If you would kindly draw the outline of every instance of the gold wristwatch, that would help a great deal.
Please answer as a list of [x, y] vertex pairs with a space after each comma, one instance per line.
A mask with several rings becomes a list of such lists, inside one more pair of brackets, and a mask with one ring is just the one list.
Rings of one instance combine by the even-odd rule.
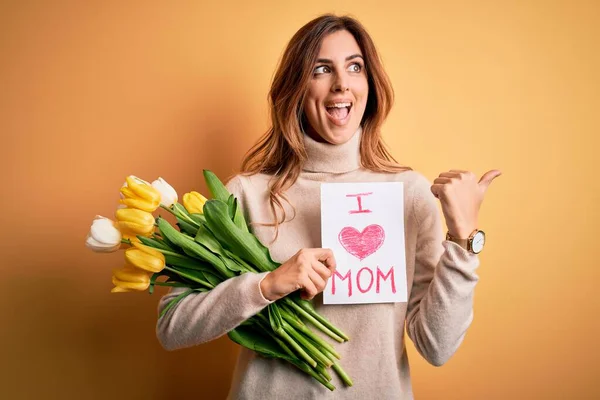
[[473, 254], [479, 254], [482, 250], [484, 246], [485, 242], [485, 233], [479, 229], [475, 229], [469, 236], [468, 238], [464, 239], [454, 238], [448, 231], [445, 239], [454, 242], [458, 244], [465, 249]]

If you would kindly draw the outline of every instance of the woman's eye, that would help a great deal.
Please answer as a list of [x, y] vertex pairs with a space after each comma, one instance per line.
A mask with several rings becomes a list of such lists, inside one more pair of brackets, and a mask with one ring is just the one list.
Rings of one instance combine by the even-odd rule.
[[362, 69], [362, 65], [359, 63], [355, 63], [351, 65], [351, 69], [352, 67], [356, 67], [358, 68], [354, 69], [354, 72], [360, 72]]
[[[326, 65], [322, 65], [315, 68], [314, 73], [315, 75], [320, 74], [327, 72], [330, 72], [330, 68]], [[349, 67], [352, 72], [361, 72], [363, 67], [360, 63], [354, 63]]]
[[319, 74], [325, 72], [321, 70], [324, 68], [327, 69], [330, 69], [326, 66], [318, 66], [320, 67], [316, 67], [314, 71], [315, 74]]

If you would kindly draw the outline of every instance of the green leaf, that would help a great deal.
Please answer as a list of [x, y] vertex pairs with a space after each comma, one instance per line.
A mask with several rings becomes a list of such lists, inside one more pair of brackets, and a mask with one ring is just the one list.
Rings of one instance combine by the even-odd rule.
[[192, 236], [195, 236], [197, 232], [197, 228], [193, 225], [186, 221], [178, 217], [176, 217], [178, 226], [180, 227], [180, 230]]
[[173, 212], [176, 216], [182, 218], [182, 216], [188, 217], [191, 215], [190, 214], [187, 210], [181, 203], [177, 202], [172, 205]]
[[219, 200], [210, 200], [205, 203], [204, 208], [208, 226], [223, 247], [226, 248], [261, 271], [269, 271], [273, 270], [278, 266], [273, 263], [268, 254], [268, 249], [261, 247], [257, 238], [251, 233], [245, 232], [237, 227], [229, 217], [227, 204]]
[[[185, 287], [189, 287], [189, 284], [183, 283], [181, 277], [177, 275], [175, 275], [171, 272], [167, 270], [163, 270], [153, 274], [150, 279], [149, 294], [153, 294], [155, 286], [161, 284], [162, 286], [166, 286], [165, 284], [169, 282], [169, 281], [174, 282], [171, 286], [175, 286], [175, 284], [179, 284]], [[164, 282], [158, 282], [157, 280], [160, 276], [164, 276], [168, 279]]]
[[289, 362], [296, 367], [314, 378], [329, 389], [333, 391], [335, 387], [318, 374], [310, 365], [298, 358], [289, 354], [282, 350], [282, 346], [288, 347], [279, 339], [272, 337], [263, 330], [259, 330], [255, 325], [246, 325], [242, 324], [228, 333], [229, 338], [236, 343], [251, 350], [255, 351], [265, 357], [276, 358], [284, 360]]
[[192, 286], [199, 287], [203, 287], [209, 289], [215, 288], [210, 282], [208, 282], [203, 272], [198, 270], [187, 269], [179, 267], [177, 268], [173, 268], [165, 265], [165, 270], [171, 271], [172, 273], [176, 274], [189, 281], [193, 282]]
[[238, 275], [245, 272], [249, 272], [251, 271], [245, 268], [245, 267], [234, 260], [228, 257], [219, 256], [222, 260], [225, 265], [226, 265], [227, 269], [237, 274]]
[[257, 273], [260, 272], [253, 267], [245, 261], [230, 251], [226, 249], [225, 248], [226, 257], [227, 257], [233, 262], [237, 264], [238, 266], [231, 267], [228, 263], [229, 268], [236, 271], [249, 272], [253, 272]]
[[216, 274], [212, 272], [207, 271], [203, 271], [204, 275], [206, 278], [206, 280], [214, 286], [216, 286], [222, 282], [224, 281]]
[[[215, 275], [214, 272], [208, 271], [204, 271], [196, 269], [189, 269], [181, 267], [173, 268], [176, 271], [182, 274], [189, 279], [191, 278], [198, 279], [204, 281], [208, 283], [213, 287], [222, 282], [222, 279]], [[208, 279], [208, 275], [210, 275], [212, 279]], [[213, 280], [213, 282], [210, 281]]]
[[189, 217], [195, 222], [199, 225], [202, 225], [206, 223], [206, 221], [204, 215], [200, 213], [189, 213]]
[[190, 289], [182, 293], [169, 302], [161, 312], [158, 317], [159, 319], [171, 308], [188, 295], [192, 293], [195, 289]]
[[140, 240], [142, 244], [155, 248], [172, 251], [172, 249], [170, 248], [165, 244], [156, 239], [149, 238], [139, 235], [137, 235], [138, 239]]
[[222, 256], [225, 255], [225, 251], [219, 242], [212, 233], [205, 225], [201, 225], [198, 230], [195, 236], [195, 241], [201, 244], [207, 248], [214, 253]]
[[282, 317], [277, 304], [276, 303], [272, 303], [267, 306], [268, 312], [269, 322], [273, 331], [280, 332], [283, 328], [283, 322]]
[[232, 220], [233, 222], [233, 220], [237, 206], [234, 195], [232, 194], [228, 197], [227, 201], [229, 216]]
[[229, 198], [230, 194], [226, 187], [222, 182], [212, 171], [205, 169], [203, 173], [207, 186], [213, 198], [226, 202]]
[[166, 264], [177, 267], [182, 267], [191, 269], [195, 269], [203, 271], [214, 271], [214, 267], [210, 264], [191, 257], [187, 257], [184, 255], [172, 255], [168, 254], [164, 255]]
[[181, 247], [184, 252], [190, 256], [207, 262], [217, 269], [222, 276], [226, 278], [230, 278], [236, 275], [223, 264], [222, 260], [215, 256], [214, 254], [191, 238], [178, 231], [174, 228], [163, 218], [158, 218], [157, 222], [159, 229], [164, 236], [177, 245]]
[[229, 200], [232, 195], [235, 201], [234, 203], [233, 212], [230, 214], [231, 218], [242, 231], [249, 232], [247, 224], [235, 197], [234, 195], [229, 192], [221, 180], [210, 170], [203, 170], [205, 180], [213, 198], [225, 202], [229, 205]]
[[159, 233], [161, 234], [162, 240], [166, 245], [172, 249], [172, 251], [179, 253], [181, 252], [181, 247], [177, 245], [170, 240], [169, 240], [159, 228]]
[[241, 209], [238, 205], [238, 201], [236, 198], [234, 201], [235, 210], [233, 216], [233, 221], [235, 225], [243, 231], [245, 232], [249, 232], [249, 230], [245, 219]]
[[229, 338], [236, 343], [249, 349], [257, 352], [266, 357], [279, 358], [286, 360], [292, 360], [293, 358], [284, 352], [278, 344], [267, 334], [255, 328], [254, 325], [241, 325], [227, 333]]
[[253, 271], [253, 269], [246, 268], [243, 264], [231, 259], [231, 252], [223, 248], [221, 244], [207, 226], [201, 225], [195, 238], [195, 241], [201, 244], [217, 255], [221, 259], [223, 263], [230, 271], [237, 272], [244, 272]]
[[150, 279], [150, 284], [148, 289], [148, 293], [151, 294], [153, 294], [156, 280], [162, 274], [159, 272], [157, 273], [153, 273], [153, 274]]

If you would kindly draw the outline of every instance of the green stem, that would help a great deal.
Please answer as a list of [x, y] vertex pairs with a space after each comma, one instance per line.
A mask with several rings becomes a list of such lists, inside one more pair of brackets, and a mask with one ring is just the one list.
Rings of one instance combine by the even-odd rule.
[[122, 238], [121, 241], [121, 243], [123, 243], [131, 245], [131, 241], [128, 239]]
[[322, 364], [318, 364], [316, 368], [315, 368], [327, 381], [331, 381], [331, 375], [327, 372], [326, 367]]
[[[273, 331], [289, 344], [296, 352], [302, 358], [310, 365], [314, 368], [317, 364], [316, 362], [292, 337], [282, 328], [278, 330], [274, 330], [273, 327], [268, 330]], [[269, 319], [261, 313], [256, 315], [266, 323], [270, 328], [271, 326]]]
[[263, 272], [254, 268], [253, 266], [246, 262], [234, 253], [226, 249], [225, 250], [225, 254], [230, 258], [235, 261], [236, 261], [250, 272], [258, 273]]
[[324, 325], [318, 320], [310, 313], [306, 311], [306, 310], [291, 299], [287, 298], [284, 298], [285, 303], [292, 307], [295, 310], [323, 332], [338, 342], [343, 343], [345, 340], [330, 329]]
[[207, 282], [175, 269], [165, 265], [164, 269], [168, 270], [177, 274], [185, 278], [203, 285], [210, 289], [214, 288], [215, 287], [208, 282]]
[[296, 354], [273, 332], [270, 326], [264, 323], [259, 321], [258, 323], [260, 327], [272, 337], [281, 347], [290, 357], [297, 358]]
[[171, 248], [154, 234], [152, 238], [145, 237], [137, 234], [137, 238], [144, 244], [153, 248], [160, 249], [168, 250], [172, 250]]
[[156, 281], [155, 283], [154, 281], [154, 285], [159, 286], [165, 286], [182, 287], [188, 287], [190, 286], [185, 284], [174, 282], [160, 282]]
[[175, 216], [180, 218], [191, 224], [196, 228], [199, 228], [200, 225], [195, 221], [185, 214], [184, 213], [173, 210], [161, 204], [161, 207], [166, 210], [170, 212]]
[[305, 348], [310, 354], [312, 356], [326, 366], [329, 367], [334, 363], [315, 346], [298, 332], [289, 324], [283, 320], [283, 329]]
[[166, 250], [159, 248], [154, 247], [152, 248], [166, 255], [170, 255], [181, 258], [187, 258], [178, 253], [167, 250]]
[[317, 362], [297, 343], [283, 328], [276, 331], [277, 334], [284, 339], [287, 343], [291, 345], [294, 350], [310, 365], [314, 368], [317, 364]]
[[159, 319], [171, 308], [185, 297], [190, 294], [194, 291], [193, 289], [189, 289], [189, 290], [182, 293], [175, 298], [170, 301], [161, 312], [159, 315]]
[[299, 320], [288, 306], [283, 303], [280, 307], [282, 317], [295, 328], [312, 340], [317, 345], [326, 348], [329, 352], [333, 354], [339, 359], [342, 358], [333, 347], [333, 346], [318, 336]]
[[[338, 362], [334, 361], [332, 367], [340, 377], [344, 383], [348, 386], [353, 386], [353, 382], [351, 379], [338, 363]], [[325, 352], [330, 359], [334, 360], [333, 359], [334, 356], [331, 354], [327, 354], [328, 353], [325, 349]]]
[[341, 337], [347, 341], [349, 340], [349, 337], [342, 332], [341, 330], [336, 327], [329, 321], [313, 309], [303, 300], [299, 300], [299, 306], [305, 310], [312, 315], [316, 319], [331, 330]]
[[[269, 320], [261, 313], [255, 315], [259, 318], [258, 325], [272, 337], [292, 359], [286, 360], [301, 370], [311, 376], [330, 390], [334, 392], [335, 387], [322, 376], [316, 372], [313, 368], [305, 362], [297, 358], [297, 356], [272, 330]], [[316, 369], [320, 365], [318, 362]]]
[[335, 386], [334, 386], [322, 376], [316, 372], [315, 371], [314, 369], [310, 368], [310, 366], [305, 363], [301, 363], [303, 364], [295, 364], [296, 366], [310, 375], [326, 387], [331, 391], [335, 391]]
[[165, 206], [162, 204], [160, 204], [160, 207], [164, 209], [172, 214], [176, 216], [175, 212], [170, 208]]

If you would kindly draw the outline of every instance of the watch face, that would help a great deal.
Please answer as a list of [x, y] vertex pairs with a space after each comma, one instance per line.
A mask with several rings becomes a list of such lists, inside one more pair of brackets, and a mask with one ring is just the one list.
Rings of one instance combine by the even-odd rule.
[[485, 235], [483, 231], [478, 231], [473, 238], [472, 244], [472, 248], [473, 252], [477, 254], [477, 253], [481, 252], [484, 246], [485, 240]]

